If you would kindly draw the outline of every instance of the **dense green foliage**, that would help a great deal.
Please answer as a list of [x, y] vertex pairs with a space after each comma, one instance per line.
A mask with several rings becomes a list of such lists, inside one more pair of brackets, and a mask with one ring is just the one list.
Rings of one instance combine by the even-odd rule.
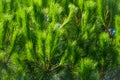
[[0, 80], [98, 80], [106, 74], [106, 71], [111, 70], [118, 65], [119, 61], [120, 36], [120, 14], [119, 16], [120, 10], [120, 0], [0, 0]]

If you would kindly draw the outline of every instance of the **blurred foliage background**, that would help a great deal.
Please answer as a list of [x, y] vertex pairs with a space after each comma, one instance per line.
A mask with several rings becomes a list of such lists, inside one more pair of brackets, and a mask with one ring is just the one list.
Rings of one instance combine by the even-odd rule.
[[[101, 80], [107, 73], [107, 72], [111, 71], [119, 66], [120, 60], [120, 31], [120, 0], [0, 0], [0, 80]], [[110, 76], [107, 77], [110, 78]]]

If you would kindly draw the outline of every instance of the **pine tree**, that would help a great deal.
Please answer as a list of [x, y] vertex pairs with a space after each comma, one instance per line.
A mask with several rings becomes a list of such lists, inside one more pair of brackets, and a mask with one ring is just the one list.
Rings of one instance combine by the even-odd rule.
[[102, 80], [107, 73], [107, 72], [111, 71], [119, 65], [119, 57], [120, 49], [119, 51], [120, 41], [120, 36], [119, 38], [120, 32], [120, 5], [119, 7], [120, 1], [118, 0], [14, 0], [0, 0], [0, 58], [0, 79], [3, 80], [9, 80], [7, 79], [14, 80], [18, 79], [25, 80]]

